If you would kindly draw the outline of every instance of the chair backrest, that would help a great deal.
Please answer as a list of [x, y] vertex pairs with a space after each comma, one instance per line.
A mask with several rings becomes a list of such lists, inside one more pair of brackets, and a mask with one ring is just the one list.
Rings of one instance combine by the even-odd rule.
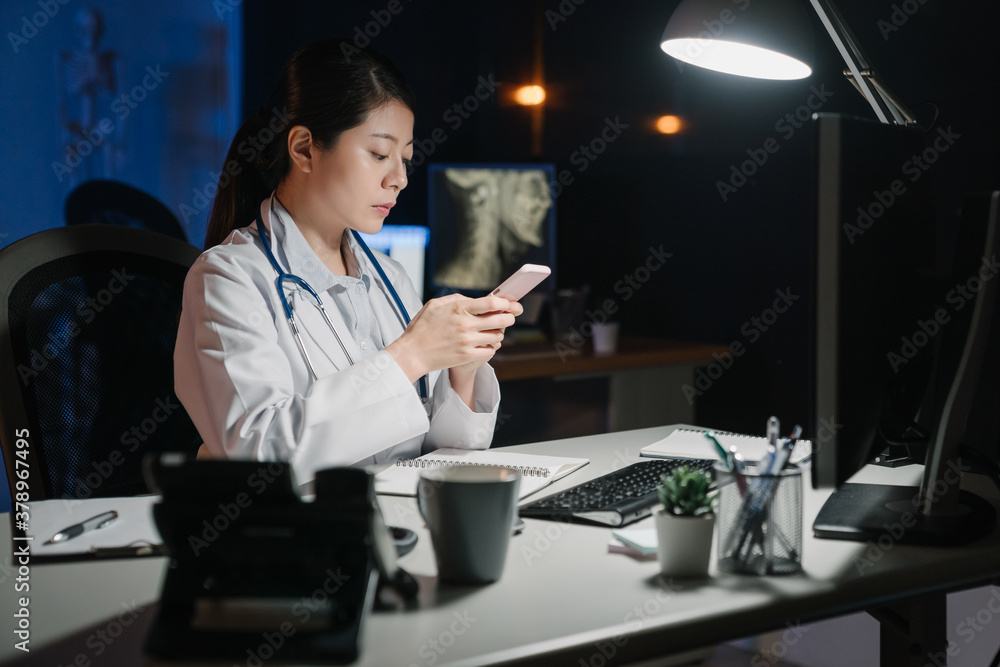
[[157, 233], [120, 226], [83, 225], [47, 230], [19, 240], [0, 251], [0, 438], [12, 492], [27, 462], [30, 500], [132, 495], [145, 492], [141, 462], [145, 453], [170, 451], [195, 452], [202, 441], [174, 392], [172, 360], [186, 272], [200, 253], [199, 248]]
[[122, 225], [161, 233], [186, 242], [187, 237], [177, 217], [162, 203], [151, 195], [122, 182], [95, 179], [82, 183], [67, 196], [64, 207], [64, 214], [67, 225], [96, 224]]

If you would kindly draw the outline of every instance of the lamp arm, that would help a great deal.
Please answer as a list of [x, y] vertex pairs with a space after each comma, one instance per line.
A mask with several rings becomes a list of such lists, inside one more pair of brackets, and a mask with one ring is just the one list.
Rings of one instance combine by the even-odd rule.
[[[882, 97], [888, 103], [890, 108], [898, 112], [906, 124], [917, 124], [916, 119], [906, 106], [902, 103], [896, 95], [891, 92], [888, 88], [877, 76], [873, 70], [869, 69], [862, 72], [862, 76], [866, 76]], [[897, 124], [905, 124], [900, 122], [897, 118]]]
[[904, 125], [916, 122], [910, 112], [876, 78], [856, 38], [831, 0], [809, 0], [811, 4], [847, 65], [845, 73], [854, 85], [869, 103], [882, 123]]

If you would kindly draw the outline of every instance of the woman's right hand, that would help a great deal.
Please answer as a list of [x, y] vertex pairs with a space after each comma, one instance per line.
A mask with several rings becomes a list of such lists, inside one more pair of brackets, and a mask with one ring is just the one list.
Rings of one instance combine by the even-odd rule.
[[495, 352], [503, 338], [503, 330], [514, 323], [513, 309], [520, 310], [516, 303], [494, 295], [473, 299], [457, 293], [428, 301], [413, 318], [403, 334], [386, 348], [412, 382], [432, 371], [450, 368], [471, 362], [488, 360]]

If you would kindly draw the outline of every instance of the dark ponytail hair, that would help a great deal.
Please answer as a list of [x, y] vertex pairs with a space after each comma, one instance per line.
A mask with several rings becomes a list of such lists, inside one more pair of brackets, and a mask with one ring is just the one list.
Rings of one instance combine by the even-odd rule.
[[415, 112], [414, 97], [402, 75], [388, 59], [370, 49], [359, 50], [349, 39], [329, 39], [312, 43], [299, 50], [286, 65], [268, 103], [242, 125], [234, 137], [223, 166], [206, 234], [205, 249], [219, 244], [236, 228], [246, 226], [256, 217], [259, 205], [288, 173], [290, 162], [287, 146], [288, 130], [300, 124], [309, 129], [316, 144], [323, 148], [332, 146], [341, 133], [364, 123], [370, 112], [392, 101], [398, 101]]

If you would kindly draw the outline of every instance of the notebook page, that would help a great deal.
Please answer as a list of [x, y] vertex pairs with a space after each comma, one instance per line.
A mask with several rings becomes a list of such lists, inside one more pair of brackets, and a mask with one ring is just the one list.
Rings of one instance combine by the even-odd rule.
[[[91, 549], [111, 548], [145, 544], [162, 545], [162, 539], [155, 525], [152, 514], [152, 506], [161, 499], [157, 494], [144, 496], [86, 499], [56, 499], [32, 502], [29, 507], [28, 535], [32, 537], [29, 548], [32, 556], [60, 556], [89, 553]], [[118, 512], [118, 518], [106, 527], [88, 531], [74, 538], [61, 543], [45, 545], [44, 542], [63, 529], [111, 510]]]
[[[690, 458], [719, 460], [718, 454], [710, 441], [703, 435], [705, 431], [697, 431], [689, 429], [677, 429], [667, 437], [645, 447], [640, 450], [641, 456], [667, 458]], [[726, 450], [734, 444], [747, 462], [757, 462], [765, 456], [768, 450], [768, 442], [766, 438], [753, 436], [713, 431], [715, 437]], [[798, 440], [792, 452], [790, 463], [804, 463], [811, 455], [812, 445], [810, 440]]]
[[478, 450], [440, 449], [413, 460], [396, 462], [374, 476], [376, 493], [385, 494], [415, 496], [421, 469], [446, 465], [484, 465], [516, 468], [521, 471], [519, 498], [523, 498], [587, 464], [589, 459], [514, 453], [497, 450]]

